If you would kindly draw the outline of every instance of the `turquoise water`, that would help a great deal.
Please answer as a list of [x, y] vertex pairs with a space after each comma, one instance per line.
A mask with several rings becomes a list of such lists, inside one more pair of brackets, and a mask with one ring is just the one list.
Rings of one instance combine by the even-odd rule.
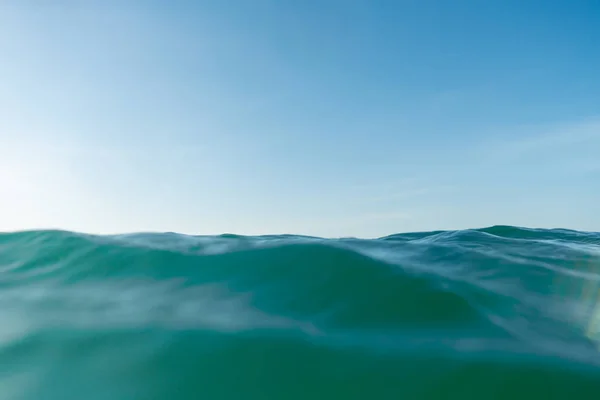
[[0, 399], [111, 399], [465, 399], [600, 398], [600, 357], [596, 340], [600, 337], [600, 309], [596, 310], [600, 264], [600, 234], [563, 230], [542, 230], [497, 226], [483, 229], [399, 234], [375, 240], [327, 239], [296, 236], [187, 236], [170, 233], [97, 236], [58, 231], [33, 231], [0, 234]]

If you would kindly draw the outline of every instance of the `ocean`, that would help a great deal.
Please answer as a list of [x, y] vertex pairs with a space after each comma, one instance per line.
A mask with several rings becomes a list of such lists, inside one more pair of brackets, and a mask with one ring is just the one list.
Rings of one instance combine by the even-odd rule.
[[600, 234], [560, 229], [547, 230], [502, 226], [480, 229], [397, 234], [377, 239], [328, 239], [290, 235], [256, 236], [193, 236], [170, 233], [142, 233], [104, 236], [60, 231], [28, 231], [0, 234], [0, 399], [20, 400], [245, 399], [600, 399], [600, 307]]

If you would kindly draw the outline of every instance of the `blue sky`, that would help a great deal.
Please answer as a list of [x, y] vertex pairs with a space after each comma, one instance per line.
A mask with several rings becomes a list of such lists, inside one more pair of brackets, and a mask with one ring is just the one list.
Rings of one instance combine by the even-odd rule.
[[378, 236], [405, 231], [470, 228], [501, 224], [600, 231], [600, 50], [600, 8], [595, 2], [398, 0], [392, 1], [281, 1], [268, 0], [208, 1], [55, 1], [6, 1], [0, 7], [0, 230], [56, 228], [98, 233], [142, 231], [173, 231], [196, 234], [237, 233], [243, 234], [296, 233], [324, 236]]

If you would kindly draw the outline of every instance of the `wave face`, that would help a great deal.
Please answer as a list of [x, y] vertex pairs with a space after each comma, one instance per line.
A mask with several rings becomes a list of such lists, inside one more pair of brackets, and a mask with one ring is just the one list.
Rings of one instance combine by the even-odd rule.
[[600, 277], [600, 234], [565, 230], [543, 230], [496, 226], [486, 229], [399, 234], [374, 240], [317, 238], [298, 236], [188, 236], [169, 233], [98, 236], [59, 231], [32, 231], [0, 234], [0, 399], [128, 399], [445, 399], [598, 398], [600, 394], [600, 357], [596, 340], [600, 337], [599, 281]]

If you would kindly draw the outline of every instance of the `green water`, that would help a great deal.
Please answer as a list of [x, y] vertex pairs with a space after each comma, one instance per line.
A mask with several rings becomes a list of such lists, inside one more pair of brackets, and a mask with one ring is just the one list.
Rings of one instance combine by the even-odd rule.
[[399, 234], [375, 240], [343, 239], [338, 240], [291, 236], [189, 236], [173, 234], [138, 234], [115, 236], [96, 236], [56, 231], [20, 232], [0, 235], [0, 399], [111, 399], [533, 399], [600, 399], [600, 356], [597, 345], [600, 329], [600, 309], [596, 310], [600, 264], [600, 234], [562, 230], [540, 230], [498, 226], [479, 230]]

